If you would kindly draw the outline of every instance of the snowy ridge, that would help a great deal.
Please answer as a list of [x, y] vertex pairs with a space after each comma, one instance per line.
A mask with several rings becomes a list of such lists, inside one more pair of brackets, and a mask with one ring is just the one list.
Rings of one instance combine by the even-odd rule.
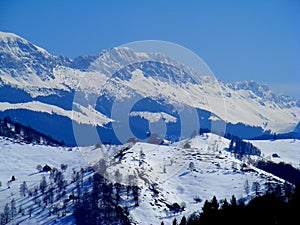
[[260, 104], [265, 104], [263, 103], [267, 101], [271, 102], [275, 102], [278, 106], [285, 108], [289, 108], [297, 106], [298, 108], [300, 105], [300, 101], [295, 100], [292, 98], [288, 96], [280, 94], [276, 94], [271, 91], [268, 86], [264, 84], [260, 84], [252, 80], [250, 81], [246, 81], [242, 82], [230, 83], [226, 85], [233, 90], [246, 90], [251, 92], [248, 94], [249, 98], [254, 98], [261, 97]]
[[176, 118], [170, 115], [163, 112], [158, 113], [144, 112], [132, 112], [131, 111], [130, 116], [139, 116], [146, 119], [147, 120], [152, 123], [154, 122], [158, 122], [161, 118], [162, 119], [167, 123], [172, 122], [176, 122], [177, 120]]
[[28, 91], [32, 89], [47, 87], [48, 88], [59, 88], [62, 86], [50, 85], [48, 81], [53, 79], [53, 73], [52, 69], [58, 65], [70, 65], [70, 60], [65, 57], [60, 56], [58, 57], [50, 55], [47, 51], [41, 48], [14, 34], [1, 32], [0, 35], [0, 51], [1, 53], [0, 66], [1, 83], [15, 86], [20, 87]]
[[33, 111], [46, 113], [51, 114], [55, 114], [64, 116], [69, 118], [75, 121], [80, 124], [91, 124], [95, 126], [102, 126], [110, 122], [112, 122], [112, 120], [108, 118], [104, 115], [98, 112], [90, 107], [86, 108], [78, 104], [75, 104], [77, 110], [72, 110], [74, 111], [68, 110], [63, 110], [62, 108], [52, 105], [33, 101], [33, 102], [14, 104], [9, 103], [5, 102], [0, 102], [0, 111], [10, 110], [17, 109], [25, 109]]

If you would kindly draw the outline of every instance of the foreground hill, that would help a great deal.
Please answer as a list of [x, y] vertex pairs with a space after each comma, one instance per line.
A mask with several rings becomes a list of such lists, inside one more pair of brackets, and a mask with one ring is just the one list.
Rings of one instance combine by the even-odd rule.
[[[128, 210], [130, 219], [132, 224], [160, 224], [163, 220], [165, 224], [170, 224], [174, 218], [180, 219], [184, 215], [189, 216], [192, 212], [200, 210], [205, 200], [211, 199], [214, 194], [219, 199], [225, 198], [230, 199], [233, 194], [241, 201], [247, 201], [256, 195], [264, 192], [271, 188], [280, 187], [282, 194], [287, 183], [282, 179], [254, 167], [248, 157], [239, 160], [231, 153], [227, 151], [230, 141], [214, 134], [204, 134], [167, 146], [157, 145], [140, 142], [117, 146], [113, 145], [98, 145], [87, 147], [73, 148], [55, 147], [16, 143], [1, 138], [0, 143], [1, 156], [0, 161], [0, 180], [2, 184], [0, 188], [0, 207], [2, 212], [6, 203], [11, 204], [14, 198], [17, 210], [21, 207], [21, 212], [15, 214], [12, 224], [18, 222], [22, 224], [74, 224], [75, 220], [73, 211], [76, 200], [72, 200], [71, 195], [76, 196], [78, 192], [78, 188], [75, 174], [82, 174], [82, 184], [79, 186], [82, 192], [93, 189], [94, 172], [101, 174], [111, 183], [120, 183], [124, 187], [134, 184], [138, 187], [138, 198], [133, 200], [128, 199], [125, 189], [118, 203], [121, 207]], [[40, 172], [36, 169], [37, 165], [47, 165], [58, 170], [53, 174], [61, 174], [64, 182], [60, 183], [53, 178], [52, 172]], [[45, 193], [54, 193], [53, 202], [44, 203], [46, 197], [41, 191], [43, 175], [47, 184]], [[21, 190], [25, 180], [27, 188], [24, 194]], [[280, 152], [281, 156], [284, 160], [284, 153]], [[272, 142], [276, 146], [279, 141]], [[271, 142], [268, 148], [272, 148]], [[286, 145], [287, 151], [290, 145]], [[15, 181], [11, 180], [14, 175]]]

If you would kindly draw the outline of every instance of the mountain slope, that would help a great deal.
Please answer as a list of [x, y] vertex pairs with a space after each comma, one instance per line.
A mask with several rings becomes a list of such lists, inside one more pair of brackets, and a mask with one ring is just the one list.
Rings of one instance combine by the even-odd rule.
[[[275, 132], [279, 133], [293, 131], [300, 120], [300, 113], [299, 102], [289, 97], [275, 94], [265, 85], [261, 85], [253, 81], [239, 82], [231, 84], [227, 84], [208, 76], [202, 76], [192, 69], [159, 53], [146, 53], [136, 52], [126, 47], [104, 50], [96, 56], [82, 56], [72, 59], [61, 56], [54, 56], [16, 35], [0, 32], [0, 117], [9, 116], [14, 120], [20, 123], [25, 124], [37, 115], [44, 121], [32, 122], [31, 127], [64, 141], [68, 145], [82, 144], [74, 140], [72, 127], [74, 123], [83, 129], [96, 126], [102, 142], [124, 143], [133, 136], [143, 139], [147, 139], [146, 133], [161, 131], [160, 124], [165, 123], [165, 132], [159, 133], [167, 139], [174, 141], [189, 137], [192, 132], [201, 128], [212, 130], [220, 134], [227, 132], [246, 138], [259, 136], [266, 132]], [[170, 123], [163, 118], [155, 122], [149, 121], [147, 117], [135, 116], [150, 113], [167, 114], [175, 119]], [[61, 133], [61, 128], [56, 124], [57, 117], [65, 126], [65, 135]], [[120, 126], [120, 134], [116, 134], [115, 126]], [[129, 120], [132, 132], [128, 132], [127, 125]], [[94, 140], [86, 144], [95, 144]], [[117, 114], [115, 108], [119, 108]], [[46, 123], [43, 127], [40, 123]]]

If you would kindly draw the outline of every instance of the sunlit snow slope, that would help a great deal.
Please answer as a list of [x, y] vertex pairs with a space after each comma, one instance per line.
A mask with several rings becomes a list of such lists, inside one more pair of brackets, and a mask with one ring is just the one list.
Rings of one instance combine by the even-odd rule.
[[[235, 159], [226, 149], [229, 144], [228, 140], [214, 134], [204, 134], [190, 139], [175, 143], [169, 146], [162, 146], [138, 142], [132, 145], [114, 146], [102, 145], [77, 148], [66, 148], [14, 143], [10, 140], [0, 139], [0, 180], [3, 184], [0, 188], [0, 208], [3, 209], [5, 204], [10, 202], [13, 198], [27, 210], [33, 206], [32, 217], [18, 215], [15, 220], [23, 224], [42, 224], [46, 223], [53, 224], [74, 224], [71, 208], [67, 210], [66, 217], [47, 216], [47, 210], [40, 212], [35, 204], [28, 197], [24, 198], [19, 195], [20, 185], [24, 180], [30, 188], [40, 184], [42, 174], [46, 176], [47, 182], [51, 181], [46, 173], [38, 173], [36, 168], [37, 164], [60, 168], [61, 163], [69, 165], [64, 175], [68, 183], [71, 182], [73, 169], [78, 171], [82, 168], [93, 165], [103, 157], [107, 162], [108, 168], [104, 175], [110, 180], [114, 182], [114, 175], [117, 170], [122, 174], [121, 182], [126, 184], [127, 175], [134, 175], [137, 179], [137, 183], [140, 188], [140, 195], [139, 206], [131, 209], [130, 214], [133, 224], [159, 224], [163, 221], [169, 225], [174, 218], [180, 219], [183, 215], [188, 215], [195, 211], [200, 210], [205, 199], [211, 199], [214, 194], [218, 199], [225, 198], [229, 199], [233, 194], [238, 198], [250, 199], [254, 192], [246, 193], [244, 186], [247, 180], [250, 186], [255, 182], [259, 182], [261, 186], [260, 191], [264, 192], [266, 183], [277, 183], [282, 184], [284, 180], [256, 168], [244, 162]], [[173, 202], [185, 206], [184, 212], [176, 213], [172, 212], [169, 207]], [[280, 142], [274, 141], [265, 146], [265, 149], [271, 149]], [[67, 187], [67, 193], [71, 193], [75, 186], [70, 183]], [[8, 187], [7, 183], [13, 174], [17, 181], [10, 182]], [[293, 149], [292, 145], [286, 145], [287, 151]], [[64, 199], [54, 204], [61, 205]], [[282, 159], [286, 155], [281, 153]]]
[[[72, 121], [83, 126], [90, 125], [99, 127], [103, 142], [119, 142], [113, 133], [109, 133], [113, 123], [124, 125], [127, 121], [121, 121], [111, 113], [113, 105], [118, 101], [132, 101], [139, 99], [134, 109], [128, 112], [122, 107], [117, 108], [127, 119], [132, 120], [132, 129], [141, 136], [149, 131], [148, 127], [136, 124], [158, 123], [157, 116], [161, 115], [159, 120], [164, 120], [170, 128], [166, 138], [175, 140], [181, 135], [175, 130], [180, 130], [180, 115], [196, 110], [197, 121], [186, 126], [200, 124], [201, 128], [211, 128], [213, 123], [227, 123], [226, 131], [245, 138], [257, 137], [266, 131], [281, 133], [293, 131], [300, 120], [300, 113], [299, 102], [287, 96], [274, 94], [266, 85], [261, 85], [254, 81], [249, 81], [233, 83], [225, 83], [215, 78], [196, 73], [193, 69], [181, 64], [159, 53], [146, 53], [136, 52], [126, 47], [107, 49], [94, 56], [82, 56], [72, 59], [61, 56], [53, 56], [43, 49], [14, 34], [1, 32], [0, 37], [0, 117], [8, 116], [17, 121], [27, 125], [27, 121], [31, 121], [30, 126], [57, 139], [63, 140], [67, 145], [76, 145], [72, 133]], [[59, 132], [62, 128], [58, 124], [64, 124], [65, 135]], [[39, 121], [33, 122], [32, 117]], [[61, 123], [54, 123], [59, 119]], [[81, 100], [86, 97], [86, 102]], [[188, 138], [188, 134], [182, 138]], [[74, 96], [76, 102], [73, 104]]]

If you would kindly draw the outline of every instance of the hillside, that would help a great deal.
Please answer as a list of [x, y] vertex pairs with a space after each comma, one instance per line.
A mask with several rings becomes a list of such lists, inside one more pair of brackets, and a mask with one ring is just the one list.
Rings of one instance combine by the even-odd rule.
[[[16, 143], [1, 138], [0, 143], [1, 154], [0, 163], [0, 180], [2, 184], [0, 188], [0, 208], [4, 209], [5, 204], [15, 200], [18, 210], [21, 204], [24, 213], [17, 213], [13, 221], [17, 221], [21, 224], [74, 224], [75, 220], [72, 214], [74, 201], [68, 200], [71, 194], [77, 194], [77, 183], [74, 179], [74, 171], [82, 172], [83, 176], [82, 191], [91, 189], [94, 176], [92, 171], [94, 170], [104, 176], [108, 181], [121, 183], [123, 188], [134, 182], [139, 188], [138, 204], [133, 205], [124, 192], [119, 203], [124, 208], [128, 208], [131, 224], [159, 224], [163, 221], [169, 225], [174, 218], [180, 219], [183, 215], [188, 215], [200, 209], [206, 199], [210, 199], [214, 194], [219, 199], [225, 198], [230, 199], [233, 194], [239, 199], [247, 201], [257, 194], [256, 192], [263, 193], [271, 186], [280, 185], [283, 190], [284, 180], [258, 169], [247, 163], [247, 160], [240, 161], [227, 151], [229, 140], [213, 134], [204, 134], [199, 136], [166, 146], [137, 142], [136, 144], [116, 145], [99, 145], [87, 147], [73, 148], [55, 147]], [[47, 165], [62, 172], [64, 181], [63, 188], [64, 192], [59, 191], [59, 185], [51, 177], [51, 172], [38, 172], [37, 165]], [[39, 186], [44, 175], [48, 186], [45, 193], [49, 193], [52, 186], [54, 193], [54, 202], [48, 205], [44, 205], [42, 196]], [[20, 186], [25, 180], [29, 191], [25, 193], [25, 197], [20, 195]], [[68, 166], [64, 170], [60, 169], [62, 163]], [[30, 192], [34, 193], [35, 186], [38, 194], [30, 196]], [[12, 176], [16, 177], [16, 181], [10, 181]], [[180, 208], [174, 208], [176, 202]], [[43, 210], [37, 205], [43, 205]], [[30, 212], [31, 217], [27, 217]], [[284, 153], [280, 154], [284, 157]]]

